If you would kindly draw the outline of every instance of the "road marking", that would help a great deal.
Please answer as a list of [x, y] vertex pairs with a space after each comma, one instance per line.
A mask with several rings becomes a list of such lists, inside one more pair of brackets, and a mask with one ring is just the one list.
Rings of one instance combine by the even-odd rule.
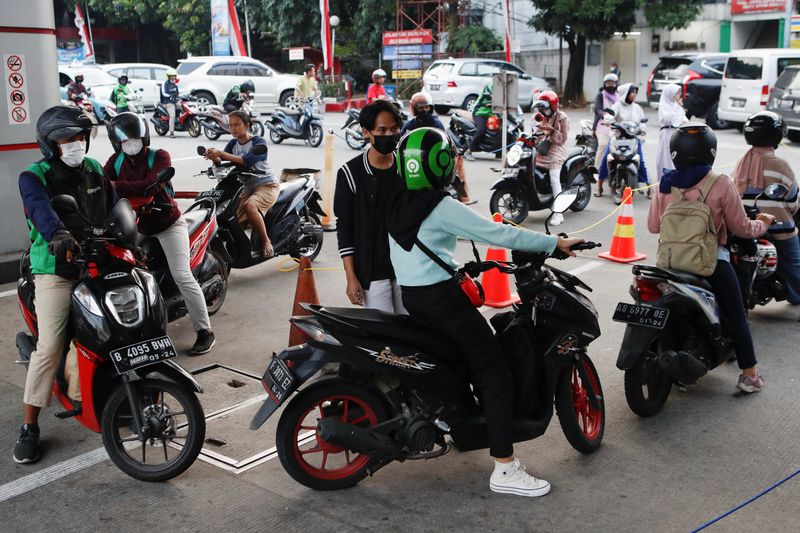
[[97, 464], [109, 458], [104, 448], [99, 448], [48, 467], [0, 486], [0, 502], [4, 502], [10, 499], [33, 490], [87, 468]]
[[607, 263], [600, 261], [592, 261], [584, 264], [566, 272], [570, 274], [576, 276], [594, 269], [601, 266], [607, 265]]
[[186, 161], [188, 160], [201, 159], [202, 157], [203, 156], [196, 155], [195, 156], [191, 156], [178, 158], [172, 158], [171, 161], [174, 162]]
[[0, 298], [8, 297], [9, 296], [16, 295], [18, 290], [14, 289], [12, 290], [11, 290], [0, 292]]

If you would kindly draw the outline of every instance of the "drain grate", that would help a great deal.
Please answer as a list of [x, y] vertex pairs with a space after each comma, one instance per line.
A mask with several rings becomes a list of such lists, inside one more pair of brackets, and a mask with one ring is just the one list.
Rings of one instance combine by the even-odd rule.
[[244, 371], [218, 364], [214, 364], [194, 371], [193, 374], [204, 389], [204, 393], [197, 395], [203, 407], [206, 417], [211, 417], [222, 412], [235, 408], [265, 394], [260, 378]]

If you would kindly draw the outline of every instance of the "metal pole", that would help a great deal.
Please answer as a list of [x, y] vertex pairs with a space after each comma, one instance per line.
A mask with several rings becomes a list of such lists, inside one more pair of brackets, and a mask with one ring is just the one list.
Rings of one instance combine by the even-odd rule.
[[249, 57], [252, 57], [251, 42], [249, 19], [248, 8], [246, 0], [245, 0], [244, 4], [245, 12], [245, 24], [246, 28], [247, 46], [247, 52]]
[[331, 82], [335, 84], [335, 27], [332, 28], [331, 57]]
[[563, 96], [564, 87], [563, 82], [563, 34], [559, 33], [559, 86]]
[[88, 36], [92, 50], [93, 57], [92, 58], [93, 62], [96, 63], [96, 56], [95, 45], [93, 41], [92, 29], [91, 24], [91, 19], [88, 8], [88, 0], [84, 2], [85, 6], [85, 10], [86, 22], [89, 34]]
[[507, 139], [507, 120], [508, 110], [509, 94], [508, 96], [509, 76], [510, 76], [508, 72], [504, 72], [503, 79], [504, 102], [502, 120], [502, 157], [501, 168], [504, 168], [506, 163]]

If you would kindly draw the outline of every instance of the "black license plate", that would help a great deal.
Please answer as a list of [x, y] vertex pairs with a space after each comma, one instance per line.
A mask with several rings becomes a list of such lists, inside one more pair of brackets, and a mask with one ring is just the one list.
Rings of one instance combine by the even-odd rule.
[[176, 353], [173, 344], [168, 336], [163, 336], [134, 344], [111, 351], [110, 356], [113, 363], [118, 372], [123, 373], [141, 367], [176, 357]]
[[271, 393], [279, 403], [283, 402], [286, 397], [293, 389], [293, 385], [295, 381], [295, 377], [282, 360], [275, 357], [273, 357], [264, 376], [264, 381], [268, 386]]
[[210, 198], [215, 201], [219, 201], [223, 195], [223, 191], [214, 189], [214, 190], [203, 191], [199, 192], [195, 199], [199, 200], [205, 198]]
[[618, 303], [612, 318], [615, 321], [658, 329], [664, 329], [671, 310], [664, 308], [632, 304], [620, 302]]
[[514, 178], [518, 176], [520, 170], [519, 167], [507, 167], [502, 169], [501, 174], [501, 178]]

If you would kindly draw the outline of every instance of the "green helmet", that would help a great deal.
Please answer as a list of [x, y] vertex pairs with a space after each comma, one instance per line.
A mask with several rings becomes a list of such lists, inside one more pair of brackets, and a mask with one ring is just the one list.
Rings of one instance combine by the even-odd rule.
[[456, 153], [448, 135], [440, 129], [429, 127], [424, 127], [409, 132], [400, 140], [397, 152], [398, 173], [404, 179], [407, 189], [412, 190], [434, 189], [442, 190], [453, 182]]

